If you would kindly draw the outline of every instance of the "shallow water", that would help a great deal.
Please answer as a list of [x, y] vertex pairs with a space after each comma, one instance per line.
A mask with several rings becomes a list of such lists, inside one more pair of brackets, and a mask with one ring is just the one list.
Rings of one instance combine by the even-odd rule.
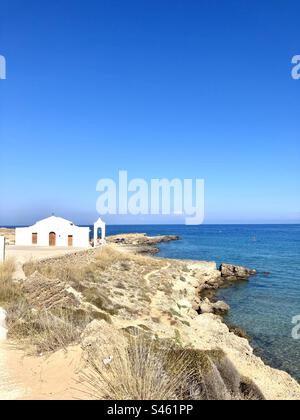
[[108, 228], [108, 234], [131, 232], [144, 232], [150, 235], [165, 234], [177, 234], [181, 236], [181, 241], [161, 244], [159, 255], [163, 257], [210, 260], [214, 260], [219, 264], [223, 262], [245, 265], [258, 270], [259, 274], [247, 282], [240, 282], [230, 288], [219, 290], [218, 297], [231, 305], [231, 310], [225, 321], [241, 327], [253, 338], [252, 344], [263, 359], [274, 367], [287, 371], [300, 381], [300, 341], [292, 339], [292, 318], [300, 313], [300, 225], [218, 225], [186, 226], [146, 226], [113, 226]]

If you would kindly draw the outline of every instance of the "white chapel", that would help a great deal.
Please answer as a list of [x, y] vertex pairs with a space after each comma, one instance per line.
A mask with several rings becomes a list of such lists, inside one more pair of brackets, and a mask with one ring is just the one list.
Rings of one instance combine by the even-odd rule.
[[[16, 245], [19, 246], [64, 247], [85, 248], [90, 247], [90, 227], [79, 227], [72, 222], [60, 217], [52, 216], [37, 222], [33, 226], [16, 229]], [[105, 223], [99, 219], [94, 226], [94, 246], [105, 244]], [[101, 239], [98, 238], [99, 227], [101, 230]]]

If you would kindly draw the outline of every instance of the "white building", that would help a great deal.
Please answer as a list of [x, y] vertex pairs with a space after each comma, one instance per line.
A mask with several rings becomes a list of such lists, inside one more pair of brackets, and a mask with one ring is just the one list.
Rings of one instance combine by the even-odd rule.
[[[106, 225], [104, 221], [100, 218], [95, 222], [94, 227], [94, 247], [99, 247], [97, 246], [105, 245], [106, 241], [105, 239], [106, 235]], [[100, 229], [100, 233], [99, 231]]]
[[37, 246], [46, 247], [50, 246], [55, 247], [71, 247], [86, 248], [90, 247], [90, 228], [86, 227], [78, 227], [71, 222], [62, 218], [54, 216], [52, 216], [38, 222], [34, 225], [30, 227], [16, 229], [16, 246]]

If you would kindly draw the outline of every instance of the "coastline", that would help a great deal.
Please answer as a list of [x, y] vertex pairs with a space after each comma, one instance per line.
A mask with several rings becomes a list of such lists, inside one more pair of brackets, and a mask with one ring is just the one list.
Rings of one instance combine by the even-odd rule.
[[[177, 238], [148, 238], [143, 235], [132, 235], [130, 240], [124, 235], [120, 235], [125, 241], [108, 238], [109, 244], [103, 249], [83, 251], [39, 261], [24, 268], [27, 278], [24, 284], [28, 300], [35, 309], [51, 303], [51, 307], [63, 302], [75, 311], [84, 311], [95, 319], [83, 332], [81, 345], [83, 353], [105, 331], [109, 334], [119, 334], [119, 330], [129, 332], [136, 330], [151, 333], [163, 339], [175, 340], [182, 346], [204, 351], [222, 350], [230, 360], [238, 375], [241, 386], [249, 383], [258, 390], [261, 397], [268, 400], [277, 399], [295, 400], [300, 399], [300, 385], [287, 373], [269, 367], [255, 354], [248, 340], [237, 335], [230, 330], [213, 306], [209, 306], [203, 294], [208, 291], [215, 293], [224, 283], [221, 273], [214, 262], [162, 258], [145, 255], [145, 249], [156, 248], [159, 243]], [[101, 265], [101, 282], [101, 299], [108, 299], [104, 306], [97, 303], [96, 283], [92, 279], [92, 285], [87, 284], [87, 280], [81, 281], [78, 288], [78, 279], [62, 281], [57, 280], [60, 276], [60, 270], [75, 268], [85, 270], [96, 263]], [[11, 373], [17, 378], [21, 368], [19, 364], [17, 370]], [[93, 293], [82, 293], [84, 288]]]
[[[197, 290], [198, 294], [196, 298], [199, 296], [202, 299], [208, 299], [211, 304], [208, 310], [213, 308], [214, 304], [219, 302], [217, 296], [218, 293], [221, 288], [229, 288], [238, 282], [251, 281], [251, 277], [257, 273], [252, 272], [245, 276], [235, 277], [219, 277], [211, 279], [206, 282]], [[274, 371], [280, 372], [288, 376], [299, 385], [298, 381], [290, 374], [285, 371], [273, 367], [265, 361], [261, 355], [261, 350], [258, 348], [252, 348], [251, 344], [252, 338], [247, 331], [243, 330], [239, 325], [233, 325], [226, 322], [225, 317], [231, 309], [228, 305], [228, 311], [226, 308], [227, 303], [220, 301], [225, 304], [224, 310], [218, 311], [215, 314], [228, 329], [229, 334], [233, 334], [239, 338], [246, 340], [250, 347], [254, 357], [261, 361], [268, 369], [268, 367]], [[159, 253], [161, 251], [157, 245], [162, 242], [159, 238], [155, 244], [155, 238], [148, 238], [152, 240], [148, 243], [149, 249], [149, 255], [152, 256]], [[174, 261], [179, 261], [186, 262], [191, 264], [199, 262], [198, 260], [174, 259]], [[171, 238], [168, 234], [166, 242], [180, 239], [179, 237]], [[138, 249], [132, 248], [128, 243], [128, 249], [132, 252], [138, 252]], [[199, 314], [203, 315], [200, 308], [196, 309]], [[142, 255], [145, 251], [140, 243], [141, 249]], [[155, 252], [151, 251], [151, 247], [155, 247]], [[216, 271], [222, 270], [216, 266]], [[121, 235], [115, 235], [116, 237]]]

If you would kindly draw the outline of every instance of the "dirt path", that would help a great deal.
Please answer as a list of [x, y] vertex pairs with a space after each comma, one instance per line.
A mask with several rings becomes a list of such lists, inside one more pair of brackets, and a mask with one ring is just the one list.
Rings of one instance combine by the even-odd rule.
[[155, 275], [160, 272], [165, 270], [169, 269], [169, 268], [171, 265], [171, 263], [167, 263], [166, 265], [158, 269], [152, 271], [148, 273], [144, 276], [144, 280], [145, 279], [148, 284], [149, 282], [149, 280], [151, 276]]
[[[157, 290], [155, 295], [153, 297], [150, 304], [150, 314], [152, 318], [156, 318], [156, 317], [160, 318], [161, 322], [163, 322], [163, 317], [160, 310], [159, 309], [159, 305], [158, 307], [157, 302], [161, 302], [161, 299], [165, 298], [164, 297], [164, 293], [158, 290]], [[171, 265], [171, 263], [167, 263], [166, 265], [158, 269], [156, 269], [148, 273], [144, 276], [145, 281], [149, 284], [150, 282], [150, 278], [160, 273], [169, 269]]]

